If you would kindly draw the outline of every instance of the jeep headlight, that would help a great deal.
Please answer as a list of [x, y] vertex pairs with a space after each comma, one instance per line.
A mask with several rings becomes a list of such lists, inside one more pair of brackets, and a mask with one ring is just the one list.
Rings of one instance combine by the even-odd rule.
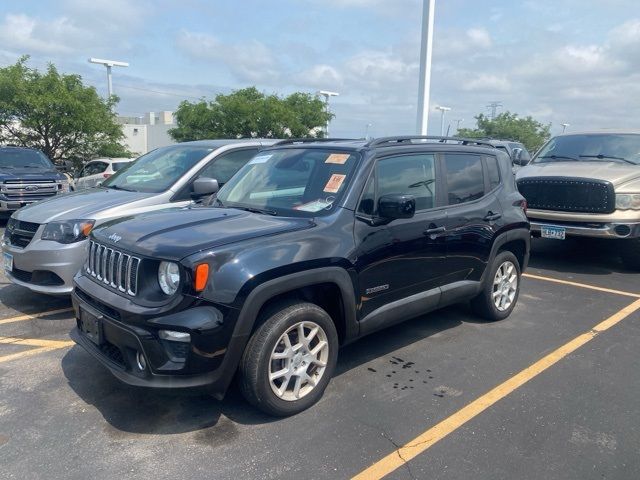
[[616, 209], [621, 210], [640, 210], [640, 194], [616, 194]]
[[69, 220], [67, 221], [51, 222], [46, 225], [43, 231], [41, 239], [53, 241], [64, 244], [69, 244], [86, 239], [91, 231], [95, 223], [95, 220]]
[[172, 262], [162, 261], [159, 266], [158, 275], [158, 282], [161, 289], [166, 295], [172, 295], [177, 292], [180, 282], [180, 272], [178, 264]]

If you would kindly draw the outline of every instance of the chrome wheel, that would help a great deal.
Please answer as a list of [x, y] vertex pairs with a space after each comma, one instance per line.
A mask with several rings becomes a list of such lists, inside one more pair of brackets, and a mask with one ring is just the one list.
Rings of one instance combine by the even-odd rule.
[[500, 265], [495, 275], [493, 284], [492, 299], [496, 308], [500, 311], [504, 311], [510, 308], [514, 301], [517, 292], [518, 284], [518, 274], [515, 265], [510, 261], [506, 261]]
[[287, 401], [296, 401], [310, 393], [319, 382], [324, 374], [329, 356], [329, 345], [326, 333], [319, 325], [313, 322], [303, 321], [291, 326], [279, 339], [270, 356], [269, 380], [272, 391], [281, 399]]

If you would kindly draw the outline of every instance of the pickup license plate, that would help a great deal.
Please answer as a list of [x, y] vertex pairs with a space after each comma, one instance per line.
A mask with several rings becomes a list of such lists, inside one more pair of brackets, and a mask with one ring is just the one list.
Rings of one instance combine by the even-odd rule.
[[4, 253], [3, 256], [3, 262], [4, 270], [10, 273], [13, 269], [13, 255], [8, 253]]
[[103, 342], [102, 327], [102, 323], [100, 319], [80, 307], [80, 324], [82, 332], [94, 343], [97, 345], [101, 345]]
[[565, 240], [566, 236], [566, 230], [564, 227], [548, 226], [541, 226], [541, 237], [544, 238], [554, 239], [561, 240]]

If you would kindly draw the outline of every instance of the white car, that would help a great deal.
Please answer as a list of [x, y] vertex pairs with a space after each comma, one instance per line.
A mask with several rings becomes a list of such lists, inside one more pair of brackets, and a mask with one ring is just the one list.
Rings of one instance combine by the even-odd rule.
[[97, 186], [116, 172], [127, 165], [135, 159], [123, 158], [100, 158], [88, 162], [82, 169], [75, 180], [75, 190], [81, 190]]

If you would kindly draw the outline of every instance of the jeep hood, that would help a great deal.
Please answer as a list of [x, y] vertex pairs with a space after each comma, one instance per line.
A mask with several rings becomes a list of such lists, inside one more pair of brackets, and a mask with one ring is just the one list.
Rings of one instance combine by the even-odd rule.
[[555, 177], [578, 178], [599, 179], [611, 182], [615, 187], [619, 187], [632, 181], [640, 178], [640, 165], [635, 166], [630, 164], [625, 164], [616, 162], [586, 161], [569, 161], [563, 162], [555, 161], [547, 163], [531, 163], [525, 167], [521, 168], [516, 175], [517, 180], [534, 177]]
[[185, 257], [203, 250], [241, 241], [299, 230], [312, 227], [314, 223], [310, 219], [273, 216], [248, 212], [231, 208], [196, 207], [194, 208], [168, 209], [115, 220], [104, 224], [94, 230], [92, 236], [99, 242], [144, 256], [177, 261]]
[[43, 224], [58, 220], [85, 219], [95, 219], [101, 214], [110, 209], [114, 208], [156, 195], [152, 193], [143, 193], [101, 188], [95, 188], [56, 196], [22, 208], [15, 213], [14, 217], [19, 220]]

